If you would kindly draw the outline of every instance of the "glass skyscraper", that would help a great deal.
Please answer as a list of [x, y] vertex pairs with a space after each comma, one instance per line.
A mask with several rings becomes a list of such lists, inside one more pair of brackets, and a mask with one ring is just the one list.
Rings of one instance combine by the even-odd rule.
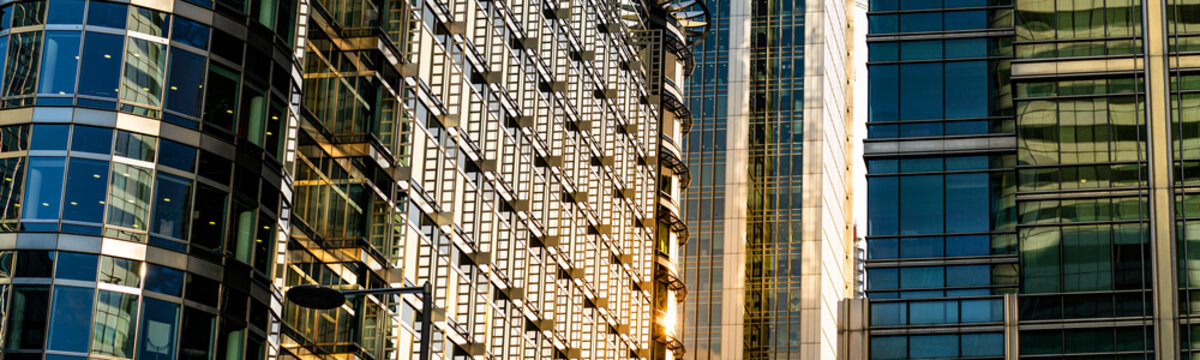
[[729, 359], [831, 358], [839, 354], [837, 343], [838, 302], [853, 292], [849, 255], [853, 253], [848, 190], [850, 180], [849, 103], [849, 1], [801, 1], [716, 0], [707, 2], [713, 14], [713, 29], [696, 48], [697, 70], [689, 85], [690, 106], [697, 122], [688, 140], [688, 166], [694, 170], [685, 212], [694, 238], [685, 247], [684, 279], [691, 290], [684, 307], [685, 347], [696, 349], [687, 358], [704, 360]]
[[[675, 263], [688, 233], [678, 204], [690, 173], [678, 145], [693, 123], [680, 87], [694, 67], [688, 38], [700, 35], [708, 14], [703, 6], [687, 2], [413, 0], [409, 1], [207, 0], [43, 0], [0, 2], [0, 314], [0, 357], [7, 359], [416, 359], [419, 328], [433, 327], [433, 359], [675, 359], [686, 351], [679, 336], [678, 307], [687, 292]], [[431, 283], [434, 296], [351, 296], [341, 308], [315, 311], [288, 302], [282, 294], [292, 285], [317, 284], [345, 290], [412, 286]], [[422, 302], [433, 302], [432, 324], [421, 321]]]
[[1196, 253], [1200, 238], [1194, 224], [1197, 122], [1195, 43], [1200, 14], [1187, 1], [1059, 0], [963, 1], [880, 0], [871, 2], [869, 43], [870, 109], [865, 155], [869, 174], [868, 275], [868, 358], [877, 359], [970, 357], [985, 358], [1175, 359], [1196, 357], [1200, 332], [1190, 296], [1198, 293]]

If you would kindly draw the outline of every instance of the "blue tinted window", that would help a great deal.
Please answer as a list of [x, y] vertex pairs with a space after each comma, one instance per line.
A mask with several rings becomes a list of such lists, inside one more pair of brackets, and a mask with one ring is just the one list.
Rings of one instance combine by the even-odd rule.
[[88, 152], [104, 154], [110, 154], [112, 150], [113, 129], [87, 126], [75, 126], [73, 140], [71, 148], [72, 151]]
[[57, 157], [31, 157], [25, 192], [25, 204], [22, 215], [22, 219], [58, 219], [63, 185], [64, 167], [65, 159]]
[[900, 0], [901, 10], [929, 9], [939, 8], [942, 7], [942, 0]]
[[169, 140], [163, 139], [160, 143], [159, 164], [162, 165], [190, 172], [194, 171], [194, 167], [196, 154], [196, 149], [192, 147], [174, 142]]
[[[86, 32], [85, 37], [85, 43], [82, 58], [82, 73], [87, 75], [80, 78], [78, 94], [87, 95], [112, 98], [116, 98], [118, 91], [118, 87], [125, 41], [123, 36], [90, 32]], [[112, 4], [103, 2], [93, 2], [93, 4]], [[124, 14], [120, 19], [124, 20]]]
[[95, 223], [102, 223], [105, 206], [105, 197], [108, 181], [109, 163], [105, 161], [76, 158], [72, 158], [68, 172], [65, 196], [66, 198], [63, 219]]
[[[988, 0], [945, 0], [944, 8], [980, 7], [989, 5]], [[998, 5], [993, 3], [992, 5]]]
[[944, 219], [943, 182], [942, 175], [923, 175], [919, 176], [904, 176], [900, 178], [900, 234], [920, 234], [941, 233], [944, 228], [943, 223]]
[[929, 40], [927, 41], [909, 41], [901, 43], [900, 56], [900, 60], [906, 61], [909, 60], [921, 60], [942, 59], [942, 40]]
[[134, 338], [136, 322], [131, 319], [137, 319], [138, 296], [108, 291], [100, 289], [96, 307], [107, 309], [106, 315], [97, 317], [93, 325], [95, 332], [92, 337], [92, 352], [105, 355], [127, 358], [132, 358], [134, 354]]
[[30, 146], [30, 150], [66, 150], [70, 127], [67, 125], [34, 125]]
[[942, 63], [924, 63], [920, 64], [905, 64], [900, 66], [899, 83], [900, 81], [899, 100], [901, 105], [899, 116], [900, 120], [920, 120], [941, 118], [943, 114], [943, 76]]
[[909, 358], [914, 359], [947, 358], [959, 357], [959, 340], [957, 335], [924, 335], [920, 336], [909, 336]]
[[945, 205], [946, 211], [946, 232], [976, 232], [990, 230], [990, 200], [988, 181], [989, 173], [974, 173], [972, 174], [946, 174], [946, 201]]
[[899, 171], [898, 166], [898, 160], [892, 159], [885, 159], [881, 160], [869, 160], [865, 163], [869, 174], [880, 174], [895, 173]]
[[938, 12], [932, 12], [928, 13], [916, 13], [902, 14], [900, 17], [900, 32], [917, 32], [938, 31], [942, 30], [942, 13]]
[[23, 316], [5, 316], [5, 323], [6, 335], [4, 345], [5, 349], [31, 349], [42, 350], [46, 336], [48, 311], [50, 303], [49, 286], [31, 286], [15, 285], [13, 290], [8, 310], [10, 314], [19, 314]]
[[88, 352], [89, 338], [93, 300], [93, 289], [63, 286], [55, 286], [53, 296], [53, 310], [51, 314], [51, 319], [48, 349], [79, 352]]
[[975, 11], [964, 11], [950, 12], [946, 13], [945, 31], [959, 30], [982, 29], [987, 28], [987, 11], [983, 10], [977, 10]]
[[187, 226], [190, 219], [191, 180], [184, 178], [160, 172], [155, 186], [154, 205], [154, 211], [150, 230], [154, 233], [180, 239], [186, 239]]
[[971, 39], [954, 39], [945, 41], [945, 57], [948, 59], [963, 58], [984, 57], [988, 56], [988, 38], [973, 38]]
[[984, 334], [961, 334], [961, 341], [962, 357], [1003, 356], [1004, 338], [1002, 333], [986, 333]]
[[940, 237], [917, 237], [913, 238], [904, 238], [900, 240], [901, 258], [917, 258], [940, 257], [944, 256], [943, 239]]
[[943, 158], [939, 157], [929, 157], [925, 158], [907, 158], [899, 160], [900, 168], [900, 172], [922, 172], [939, 171], [943, 170]]
[[124, 29], [127, 18], [127, 5], [100, 1], [91, 1], [88, 13], [87, 25], [108, 27]]
[[898, 24], [899, 20], [897, 15], [873, 15], [869, 17], [869, 33], [874, 34], [894, 33], [898, 31]]
[[174, 24], [174, 31], [171, 36], [171, 40], [177, 41], [203, 50], [207, 49], [209, 40], [209, 27], [182, 17], [177, 17]]
[[147, 270], [145, 284], [145, 290], [175, 296], [181, 296], [184, 277], [183, 271], [148, 263], [146, 266]]
[[987, 120], [976, 120], [974, 121], [957, 121], [944, 123], [945, 125], [945, 135], [958, 135], [981, 134], [985, 134], [989, 133], [989, 125]]
[[898, 250], [897, 239], [892, 239], [871, 239], [867, 240], [868, 244], [867, 246], [868, 258], [873, 259], [884, 259], [897, 258], [899, 255]]
[[898, 127], [894, 124], [880, 125], [872, 124], [867, 125], [868, 133], [868, 137], [872, 139], [893, 138], [898, 137]]
[[990, 236], [986, 235], [972, 235], [968, 236], [952, 236], [946, 238], [946, 256], [966, 256], [989, 255], [991, 246], [990, 243]]
[[59, 252], [57, 266], [55, 273], [55, 278], [62, 279], [89, 281], [95, 281], [98, 260], [98, 256], [93, 254], [88, 254], [68, 252]]
[[897, 177], [872, 177], [867, 179], [868, 185], [868, 235], [894, 235], [898, 233], [899, 214], [898, 181]]
[[869, 6], [871, 11], [884, 11], [897, 10], [898, 8], [899, 0], [871, 0]]
[[867, 278], [868, 280], [868, 287], [873, 290], [880, 289], [893, 289], [898, 288], [899, 284], [898, 279], [898, 269], [890, 268], [888, 269], [869, 269]]
[[894, 61], [898, 59], [898, 44], [894, 42], [887, 42], [885, 43], [874, 43], [868, 44], [869, 54], [869, 61]]
[[898, 360], [907, 358], [907, 336], [874, 336], [870, 338], [870, 360]]
[[899, 103], [898, 85], [899, 78], [897, 65], [874, 65], [868, 67], [869, 85], [868, 83], [869, 121], [894, 121], [898, 119]]
[[946, 275], [947, 286], [952, 287], [981, 286], [986, 286], [990, 284], [991, 273], [989, 265], [970, 265], [968, 266], [953, 266], [947, 268]]
[[46, 31], [45, 36], [45, 43], [43, 49], [43, 57], [39, 82], [38, 94], [58, 94], [63, 95], [75, 93], [75, 83], [79, 57], [81, 33], [74, 31]]
[[945, 158], [945, 166], [947, 170], [966, 170], [989, 169], [989, 160], [988, 156], [954, 156]]
[[139, 359], [167, 360], [175, 358], [174, 353], [177, 346], [175, 342], [178, 325], [179, 305], [161, 300], [146, 298], [144, 302], [141, 329], [140, 353]]
[[955, 301], [920, 301], [910, 303], [910, 316], [909, 323], [914, 325], [937, 324], [949, 324], [958, 322], [958, 303]]
[[926, 123], [917, 123], [901, 124], [899, 128], [899, 136], [904, 137], [939, 136], [943, 134], [941, 122], [928, 122]]
[[901, 302], [892, 302], [888, 303], [870, 303], [870, 325], [884, 326], [893, 325], [905, 325], [907, 322], [907, 303]]
[[946, 112], [945, 117], [950, 119], [959, 118], [985, 117], [989, 115], [989, 92], [990, 86], [988, 78], [988, 66], [986, 61], [968, 61], [966, 62], [951, 62], [945, 63], [946, 81]]
[[46, 24], [82, 24], [85, 0], [50, 0], [49, 3]]
[[900, 286], [905, 289], [926, 288], [943, 287], [945, 283], [944, 267], [907, 267], [900, 269]]
[[998, 299], [984, 299], [980, 300], [965, 300], [961, 301], [962, 318], [961, 321], [965, 323], [982, 322], [994, 322], [1003, 320], [1003, 316], [1002, 301]]
[[166, 108], [195, 118], [199, 116], [202, 94], [201, 90], [203, 83], [206, 66], [204, 57], [190, 52], [178, 49], [172, 49], [167, 81], [168, 85], [166, 96]]
[[[0, 71], [6, 68], [5, 67], [7, 55], [8, 40], [8, 36], [0, 36]], [[8, 12], [6, 8], [0, 8], [0, 15], [7, 14]], [[5, 25], [0, 21], [0, 29], [4, 29]], [[4, 75], [0, 74], [0, 82], [4, 81], [3, 80], [3, 76]]]

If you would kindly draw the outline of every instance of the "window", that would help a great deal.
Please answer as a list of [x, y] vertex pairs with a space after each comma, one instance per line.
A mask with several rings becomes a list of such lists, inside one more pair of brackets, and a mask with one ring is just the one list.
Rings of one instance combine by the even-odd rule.
[[903, 302], [878, 303], [874, 302], [870, 304], [870, 325], [875, 326], [902, 325], [907, 325], [907, 303]]
[[76, 31], [45, 31], [45, 40], [43, 61], [39, 78], [40, 82], [38, 90], [39, 94], [61, 95], [74, 94], [80, 47], [81, 33]]
[[93, 302], [93, 289], [67, 286], [55, 286], [53, 296], [53, 310], [51, 314], [48, 349], [79, 352], [87, 352], [89, 343], [89, 332], [90, 328]]
[[29, 162], [28, 182], [26, 182], [25, 203], [22, 219], [58, 219], [63, 185], [65, 159], [60, 157], [30, 157]]
[[105, 256], [101, 256], [100, 271], [100, 275], [98, 281], [111, 284], [135, 288], [139, 287], [141, 280], [141, 274], [142, 262], [135, 260]]
[[909, 359], [948, 358], [959, 357], [959, 340], [957, 335], [922, 335], [920, 336], [909, 336]]
[[48, 251], [21, 251], [17, 253], [17, 261], [14, 273], [15, 277], [50, 277], [54, 266], [54, 252]]
[[10, 350], [21, 349], [42, 350], [45, 341], [50, 301], [49, 286], [33, 286], [15, 285], [13, 287], [6, 324], [5, 348]]
[[159, 157], [159, 164], [165, 166], [189, 172], [195, 171], [196, 149], [192, 147], [178, 143], [169, 140], [163, 139], [161, 143], [162, 150]]
[[216, 320], [214, 315], [205, 312], [191, 307], [185, 307], [182, 324], [183, 333], [187, 335], [180, 338], [180, 348], [181, 358], [194, 359], [209, 359], [215, 340], [213, 337], [216, 325]]
[[97, 354], [129, 358], [133, 357], [138, 296], [108, 291], [100, 289], [95, 312], [95, 319], [92, 334], [92, 353]]
[[29, 150], [66, 150], [68, 141], [70, 138], [70, 125], [43, 125], [39, 124], [33, 126], [33, 132], [31, 144]]
[[932, 288], [945, 286], [944, 268], [940, 267], [907, 267], [905, 268], [900, 268], [900, 287], [905, 289], [922, 288]]
[[107, 224], [142, 230], [146, 229], [151, 194], [152, 170], [119, 163], [113, 163], [111, 186], [109, 197], [109, 206]]
[[943, 74], [942, 63], [920, 63], [918, 64], [906, 64], [900, 65], [899, 82], [899, 100], [901, 105], [899, 116], [899, 120], [914, 120], [937, 119], [943, 117]]
[[170, 22], [171, 18], [169, 14], [154, 10], [135, 6], [129, 13], [129, 30], [136, 31], [155, 36], [166, 37], [170, 26]]
[[210, 30], [208, 26], [180, 17], [176, 17], [174, 23], [174, 31], [171, 35], [171, 40], [186, 44], [201, 50], [207, 50], [209, 41]]
[[214, 63], [210, 63], [209, 68], [204, 111], [204, 119], [207, 123], [230, 132], [234, 129], [234, 125], [236, 121], [236, 106], [238, 98], [239, 82], [239, 77], [237, 73]]
[[868, 85], [869, 121], [873, 122], [884, 121], [894, 121], [898, 119], [899, 99], [896, 85], [899, 81], [898, 65], [871, 65], [868, 72], [869, 81]]
[[906, 336], [873, 336], [870, 340], [870, 356], [871, 360], [896, 360], [908, 358], [908, 345]]
[[1059, 277], [1060, 273], [1059, 254], [1059, 229], [1054, 227], [1025, 228], [1022, 235], [1021, 264], [1023, 277], [1021, 282], [1022, 288], [1022, 293], [1034, 293], [1057, 292], [1060, 288]]
[[982, 334], [961, 334], [961, 343], [962, 357], [1004, 356], [1004, 339], [1002, 333], [984, 333]]
[[154, 210], [151, 229], [152, 233], [179, 239], [187, 239], [187, 232], [190, 219], [192, 180], [160, 172], [157, 176], [156, 188], [154, 198]]
[[58, 252], [57, 254], [59, 259], [55, 273], [55, 278], [62, 279], [86, 281], [95, 281], [96, 279], [98, 256], [93, 254], [87, 254], [68, 252]]
[[105, 194], [107, 189], [109, 169], [109, 163], [105, 161], [75, 158], [71, 158], [65, 190], [65, 207], [63, 213], [63, 219], [68, 220], [96, 223], [102, 223], [105, 206]]
[[130, 37], [128, 41], [123, 85], [121, 95], [121, 100], [154, 107], [161, 106], [163, 87], [165, 77], [166, 51], [166, 45]]
[[224, 192], [201, 183], [197, 187], [196, 198], [206, 200], [196, 202], [195, 213], [192, 218], [192, 243], [210, 249], [220, 249], [224, 239], [224, 223], [225, 223], [228, 194]]
[[954, 301], [920, 301], [910, 303], [910, 318], [909, 323], [915, 325], [938, 324], [950, 324], [958, 322], [958, 302]]
[[1062, 251], [1063, 291], [1085, 291], [1110, 290], [1112, 282], [1111, 273], [1110, 241], [1111, 231], [1108, 225], [1095, 226], [1063, 227], [1062, 232]]
[[[24, 32], [10, 35], [8, 49], [8, 62], [5, 69], [3, 81], [3, 91], [0, 95], [6, 97], [32, 95], [37, 81], [36, 69], [39, 63], [41, 51], [42, 32]], [[32, 3], [18, 3], [22, 4], [34, 4]]]
[[74, 135], [71, 150], [74, 151], [98, 153], [107, 155], [112, 152], [113, 130], [108, 128], [85, 126], [77, 126], [74, 127]]
[[868, 180], [868, 235], [893, 235], [898, 234], [899, 216], [900, 208], [898, 181], [897, 177], [872, 177]]
[[142, 316], [140, 349], [139, 359], [169, 360], [175, 358], [176, 338], [176, 332], [178, 324], [179, 305], [157, 299], [147, 298], [144, 303]]
[[945, 118], [953, 119], [958, 118], [966, 118], [985, 117], [989, 115], [989, 103], [992, 97], [988, 90], [993, 87], [989, 82], [988, 61], [967, 61], [965, 62], [945, 62], [946, 83]]
[[944, 189], [942, 175], [923, 175], [919, 176], [905, 176], [900, 178], [900, 234], [917, 234], [942, 233], [944, 229]]
[[83, 20], [85, 0], [50, 0], [46, 20], [46, 24], [82, 24]]
[[156, 138], [152, 136], [132, 133], [118, 129], [117, 133], [115, 155], [138, 160], [151, 162], [155, 160], [156, 146]]
[[[201, 90], [204, 82], [205, 66], [206, 59], [202, 56], [186, 51], [172, 48], [171, 52], [166, 99], [166, 108], [184, 115], [195, 117], [199, 117], [202, 94]], [[187, 123], [178, 125], [195, 128], [195, 123]]]
[[184, 273], [183, 271], [148, 263], [146, 265], [146, 281], [145, 290], [175, 296], [177, 297], [182, 296], [182, 292], [184, 279]]
[[23, 165], [26, 159], [20, 158], [6, 158], [0, 160], [0, 193], [0, 204], [3, 208], [0, 211], [4, 219], [17, 219], [21, 205], [21, 201], [20, 188], [23, 183], [24, 172]]
[[45, 7], [43, 1], [30, 1], [28, 2], [22, 2], [14, 4], [12, 8], [13, 13], [12, 18], [12, 27], [32, 26], [43, 24], [43, 20], [45, 13]]
[[99, 1], [90, 1], [88, 13], [87, 25], [96, 26], [101, 26], [122, 29], [126, 28], [127, 9], [128, 5]]
[[[116, 99], [120, 78], [123, 49], [125, 41], [124, 36], [90, 32], [85, 34], [82, 62], [83, 66], [81, 72], [88, 75], [80, 78], [78, 94]], [[92, 1], [92, 12], [99, 7], [115, 6], [116, 4], [98, 1]], [[123, 13], [120, 19], [124, 19]]]

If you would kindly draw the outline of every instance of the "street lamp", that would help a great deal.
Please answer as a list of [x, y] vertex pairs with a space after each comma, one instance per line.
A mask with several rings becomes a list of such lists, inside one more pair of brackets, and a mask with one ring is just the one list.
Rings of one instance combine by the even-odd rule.
[[326, 286], [311, 284], [304, 284], [291, 287], [286, 293], [287, 300], [301, 307], [324, 310], [336, 309], [344, 304], [346, 296], [380, 294], [378, 295], [395, 294], [422, 294], [422, 324], [420, 336], [419, 354], [419, 360], [429, 360], [431, 356], [432, 322], [433, 304], [432, 287], [427, 281], [423, 286], [414, 287], [383, 288], [355, 290], [338, 290]]

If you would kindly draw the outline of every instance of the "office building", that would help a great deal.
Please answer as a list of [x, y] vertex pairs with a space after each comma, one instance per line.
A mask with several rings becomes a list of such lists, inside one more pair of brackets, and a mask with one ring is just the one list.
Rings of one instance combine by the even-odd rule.
[[684, 307], [685, 347], [693, 349], [686, 358], [704, 360], [728, 359], [833, 358], [837, 353], [838, 301], [853, 294], [853, 232], [850, 225], [849, 174], [850, 153], [850, 17], [851, 1], [760, 1], [720, 0], [707, 2], [713, 16], [712, 31], [696, 48], [697, 70], [689, 85], [689, 105], [697, 122], [688, 141], [687, 160], [693, 174], [685, 209], [693, 239], [685, 246], [684, 278], [690, 293]]
[[[0, 301], [4, 326], [0, 345], [5, 359], [249, 359], [416, 358], [419, 327], [433, 327], [433, 358], [555, 359], [672, 359], [683, 353], [676, 326], [678, 302], [687, 294], [673, 263], [686, 234], [677, 203], [688, 175], [677, 148], [691, 121], [678, 86], [693, 67], [686, 37], [702, 32], [706, 11], [695, 3], [356, 1], [341, 2], [200, 0], [112, 2], [97, 0], [6, 1], [0, 7], [0, 155], [4, 214], [0, 220]], [[338, 310], [310, 310], [286, 301], [282, 291], [299, 284], [318, 284], [345, 290], [421, 285], [430, 282], [435, 296], [353, 296]], [[417, 321], [423, 300], [436, 304], [431, 325]]]
[[1193, 302], [1195, 267], [1190, 251], [1198, 238], [1192, 222], [1196, 129], [1193, 34], [1200, 15], [1188, 10], [1191, 4], [1126, 1], [887, 1], [872, 1], [870, 16], [870, 130], [865, 146], [869, 183], [868, 268], [868, 359], [972, 357], [977, 358], [1044, 358], [1173, 359], [1194, 357]]

